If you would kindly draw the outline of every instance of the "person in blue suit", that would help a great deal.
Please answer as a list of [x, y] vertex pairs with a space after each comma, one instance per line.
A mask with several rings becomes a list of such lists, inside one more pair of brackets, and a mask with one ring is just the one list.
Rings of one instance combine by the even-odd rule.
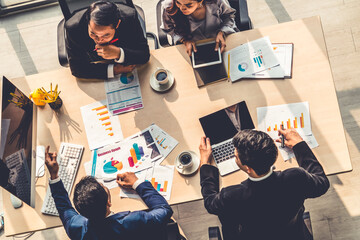
[[149, 182], [142, 182], [132, 173], [117, 174], [117, 183], [124, 188], [133, 188], [139, 195], [148, 207], [149, 211], [129, 211], [114, 213], [110, 210], [111, 204], [111, 197], [109, 189], [92, 177], [88, 176], [84, 177], [77, 183], [75, 187], [73, 200], [76, 210], [72, 206], [67, 192], [58, 174], [59, 166], [56, 160], [56, 153], [50, 153], [48, 145], [45, 155], [45, 162], [50, 174], [50, 187], [53, 198], [61, 220], [68, 236], [72, 239], [86, 239], [97, 240], [104, 239], [108, 240], [115, 239], [129, 239], [133, 240], [138, 239], [166, 239], [165, 228], [171, 217], [173, 212], [167, 202], [153, 187]]

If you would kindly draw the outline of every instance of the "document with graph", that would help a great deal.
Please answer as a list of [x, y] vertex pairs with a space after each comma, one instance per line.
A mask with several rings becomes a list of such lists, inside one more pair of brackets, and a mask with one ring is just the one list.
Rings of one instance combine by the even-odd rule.
[[[172, 165], [158, 166], [156, 165], [152, 168], [148, 169], [141, 172], [136, 173], [136, 176], [142, 181], [146, 181], [150, 182], [153, 187], [167, 200], [170, 200], [173, 181], [174, 171], [175, 167]], [[139, 198], [140, 198], [136, 191], [129, 189], [125, 189], [121, 188], [120, 195], [120, 197]]]
[[[309, 106], [309, 102], [302, 102], [298, 103], [294, 103], [272, 106], [265, 107], [261, 107], [257, 108], [258, 124], [258, 129], [267, 133], [274, 139], [279, 139], [278, 132], [282, 124], [285, 130], [286, 129], [294, 128], [308, 144], [310, 148], [314, 148], [318, 146], [318, 144], [312, 132], [311, 125]], [[294, 157], [293, 151], [287, 147], [283, 148], [280, 147], [280, 143], [277, 143], [280, 151], [285, 161], [293, 157]]]
[[90, 150], [92, 150], [123, 140], [123, 135], [118, 117], [111, 115], [106, 105], [106, 100], [98, 101], [80, 108], [84, 124]]
[[108, 108], [112, 115], [115, 115], [143, 108], [143, 104], [140, 86], [137, 70], [135, 69], [133, 72], [125, 73], [118, 75], [111, 79], [104, 81], [105, 88]]
[[244, 78], [261, 78], [259, 79], [268, 78], [291, 78], [292, 76], [293, 54], [293, 49], [294, 45], [291, 43], [280, 43], [276, 44], [272, 44], [272, 47], [277, 58], [280, 64], [280, 65], [272, 67], [260, 72], [258, 72]]
[[[223, 60], [229, 76], [232, 82], [251, 75], [279, 65], [280, 64], [274, 52], [273, 48], [269, 39], [269, 37], [265, 37], [243, 44], [231, 50], [224, 53]], [[282, 76], [284, 73], [282, 70]]]
[[[173, 149], [178, 145], [178, 141], [168, 134], [158, 126], [156, 124], [152, 124], [149, 128], [151, 136], [152, 136], [160, 152], [163, 156], [165, 159]], [[155, 162], [160, 165], [161, 161], [160, 161]]]

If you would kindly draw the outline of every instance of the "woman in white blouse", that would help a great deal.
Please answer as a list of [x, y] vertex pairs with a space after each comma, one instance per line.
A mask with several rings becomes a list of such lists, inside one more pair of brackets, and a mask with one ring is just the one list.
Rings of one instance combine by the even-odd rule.
[[187, 52], [190, 57], [192, 50], [196, 52], [195, 42], [202, 39], [211, 38], [216, 38], [216, 45], [215, 49], [217, 51], [220, 43], [221, 51], [222, 53], [226, 46], [225, 39], [225, 35], [231, 34], [238, 30], [235, 24], [235, 14], [236, 10], [230, 7], [228, 0], [165, 0], [162, 4], [162, 23], [161, 28], [166, 32], [171, 35], [175, 43], [181, 42], [185, 44]]

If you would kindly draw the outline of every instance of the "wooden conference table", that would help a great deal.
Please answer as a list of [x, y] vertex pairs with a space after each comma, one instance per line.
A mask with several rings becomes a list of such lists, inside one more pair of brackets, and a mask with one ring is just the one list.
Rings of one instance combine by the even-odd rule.
[[[227, 50], [244, 43], [268, 35], [271, 41], [277, 43], [294, 43], [293, 79], [244, 80], [233, 83], [224, 81], [198, 89], [192, 68], [186, 55], [184, 46], [175, 46], [152, 51], [149, 63], [139, 68], [142, 95], [145, 107], [141, 110], [123, 114], [119, 117], [125, 138], [155, 123], [179, 141], [179, 144], [167, 158], [164, 164], [174, 164], [174, 159], [181, 151], [192, 150], [198, 153], [200, 137], [204, 135], [198, 118], [246, 99], [246, 101], [255, 125], [257, 125], [256, 107], [308, 101], [310, 106], [312, 130], [320, 146], [313, 150], [327, 173], [332, 174], [352, 170], [350, 159], [327, 53], [321, 24], [319, 16], [295, 21], [234, 34], [227, 38]], [[87, 82], [75, 79], [66, 67], [55, 71], [28, 76], [24, 79], [15, 79], [14, 82], [26, 93], [40, 86], [49, 87], [50, 83], [58, 84], [64, 104], [59, 113], [53, 112], [48, 106], [38, 111], [38, 145], [51, 145], [51, 150], [57, 150], [61, 141], [85, 145], [85, 150], [77, 177], [76, 182], [85, 175], [83, 164], [91, 159], [82, 118], [80, 111], [80, 107], [105, 98], [104, 83], [100, 81]], [[48, 173], [46, 176], [39, 179], [36, 185], [36, 208], [32, 209], [26, 205], [16, 210], [11, 206], [9, 194], [3, 190], [5, 212], [5, 226], [6, 236], [53, 227], [62, 225], [59, 218], [43, 215], [40, 211], [48, 182]], [[176, 204], [201, 199], [199, 172], [189, 177], [182, 176], [175, 171], [170, 204]], [[162, 94], [155, 93], [150, 87], [149, 78], [158, 66], [171, 70], [176, 80], [175, 86], [168, 93]], [[126, 210], [137, 210], [146, 208], [142, 201], [130, 199], [120, 199], [118, 188], [111, 190], [114, 212]], [[222, 178], [222, 186], [240, 183], [248, 177], [239, 171]], [[286, 162], [279, 156], [276, 165], [277, 171], [297, 166], [296, 160]]]

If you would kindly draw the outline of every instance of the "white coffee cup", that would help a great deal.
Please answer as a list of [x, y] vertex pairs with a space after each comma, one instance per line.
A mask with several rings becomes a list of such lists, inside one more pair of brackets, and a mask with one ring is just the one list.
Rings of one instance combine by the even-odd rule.
[[178, 164], [177, 166], [178, 168], [183, 170], [191, 168], [193, 165], [193, 158], [190, 152], [186, 151], [184, 151], [179, 154], [177, 158], [178, 159], [177, 164]]
[[154, 75], [154, 76], [156, 80], [160, 85], [164, 85], [168, 83], [169, 81], [168, 73], [166, 69], [158, 68], [160, 69], [157, 69]]

